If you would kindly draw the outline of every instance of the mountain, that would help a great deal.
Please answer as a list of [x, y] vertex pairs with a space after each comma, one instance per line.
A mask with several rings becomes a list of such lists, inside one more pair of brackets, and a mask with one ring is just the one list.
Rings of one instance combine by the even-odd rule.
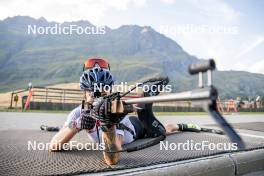
[[[197, 77], [189, 76], [187, 72], [187, 68], [189, 64], [198, 62], [201, 60], [185, 52], [182, 47], [169, 38], [157, 32], [149, 26], [125, 25], [115, 29], [111, 29], [108, 27], [102, 27], [104, 33], [89, 34], [81, 34], [73, 33], [72, 35], [54, 34], [37, 35], [29, 32], [29, 24], [32, 30], [34, 26], [50, 29], [56, 25], [62, 28], [73, 26], [86, 27], [90, 29], [99, 29], [88, 21], [65, 22], [61, 24], [54, 22], [49, 22], [43, 18], [37, 19], [25, 16], [17, 16], [0, 21], [0, 91], [8, 91], [23, 88], [31, 81], [35, 85], [48, 85], [58, 83], [77, 82], [82, 71], [82, 65], [86, 58], [93, 56], [99, 56], [107, 58], [111, 64], [111, 70], [119, 81], [135, 82], [150, 77], [161, 75], [168, 75], [174, 88], [174, 91], [188, 90], [197, 86]], [[216, 86], [219, 88], [221, 96], [252, 96], [264, 94], [264, 75], [237, 71], [218, 71], [214, 74]]]

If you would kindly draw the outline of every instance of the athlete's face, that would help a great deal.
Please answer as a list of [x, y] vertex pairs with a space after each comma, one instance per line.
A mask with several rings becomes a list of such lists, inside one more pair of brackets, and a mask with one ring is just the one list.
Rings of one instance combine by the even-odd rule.
[[105, 92], [100, 92], [88, 91], [83, 92], [85, 93], [85, 101], [90, 104], [92, 104], [95, 98], [102, 97], [102, 96], [106, 96], [108, 94]]
[[91, 91], [87, 91], [83, 92], [85, 93], [85, 101], [88, 103], [92, 104], [94, 100], [93, 92]]

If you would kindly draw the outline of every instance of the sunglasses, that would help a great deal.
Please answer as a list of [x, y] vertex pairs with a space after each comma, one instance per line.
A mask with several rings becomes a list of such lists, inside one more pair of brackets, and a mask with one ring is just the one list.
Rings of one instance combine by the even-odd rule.
[[98, 67], [106, 69], [109, 69], [110, 71], [110, 66], [108, 62], [102, 59], [90, 59], [86, 61], [83, 67], [83, 71], [88, 70], [86, 69], [90, 69], [97, 66]]

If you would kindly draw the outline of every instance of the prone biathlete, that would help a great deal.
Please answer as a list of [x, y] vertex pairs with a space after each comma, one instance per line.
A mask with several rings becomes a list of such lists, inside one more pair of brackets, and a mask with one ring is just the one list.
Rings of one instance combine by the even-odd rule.
[[[122, 145], [130, 143], [139, 138], [151, 137], [155, 137], [159, 135], [164, 135], [169, 133], [173, 133], [177, 131], [199, 131], [200, 127], [193, 124], [177, 124], [179, 125], [168, 124], [164, 127], [155, 117], [152, 112], [152, 104], [139, 105], [137, 112], [138, 116], [133, 116], [123, 113], [118, 115], [114, 114], [110, 115], [105, 114], [105, 106], [96, 100], [101, 99], [109, 94], [109, 92], [94, 90], [95, 86], [107, 86], [111, 87], [114, 83], [113, 75], [111, 74], [108, 62], [103, 59], [97, 58], [92, 58], [87, 61], [84, 66], [84, 71], [80, 78], [80, 88], [83, 92], [83, 101], [81, 105], [72, 110], [68, 116], [66, 121], [63, 126], [55, 136], [51, 139], [49, 151], [59, 151], [62, 145], [70, 141], [76, 134], [82, 130], [85, 130], [89, 138], [95, 142], [104, 142], [105, 146], [105, 150], [103, 153], [105, 162], [109, 165], [113, 165], [117, 164], [120, 158], [120, 152], [106, 152], [109, 151], [117, 151], [122, 150]], [[148, 92], [143, 94], [146, 96], [157, 95], [159, 92]], [[95, 118], [91, 115], [91, 111], [93, 111], [97, 114], [99, 118]]]

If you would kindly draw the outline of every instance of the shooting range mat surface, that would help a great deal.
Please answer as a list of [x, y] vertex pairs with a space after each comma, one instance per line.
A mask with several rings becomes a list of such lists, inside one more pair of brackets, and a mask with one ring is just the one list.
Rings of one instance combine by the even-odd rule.
[[[264, 122], [248, 122], [246, 123], [231, 123], [231, 126], [236, 129], [242, 129], [246, 130], [259, 131], [264, 132]], [[219, 126], [216, 124], [207, 124], [209, 125], [205, 125], [208, 126]]]
[[[52, 137], [55, 133], [51, 132], [46, 132], [38, 130], [3, 130], [0, 134], [0, 175], [57, 175], [91, 173], [107, 171], [120, 170], [131, 168], [142, 167], [151, 165], [198, 158], [230, 152], [229, 150], [225, 151], [209, 150], [208, 149], [199, 151], [191, 150], [192, 151], [178, 150], [160, 150], [160, 145], [156, 145], [142, 150], [129, 153], [122, 153], [120, 162], [118, 165], [109, 167], [102, 160], [102, 151], [74, 150], [50, 153], [45, 150], [28, 150], [28, 141], [40, 143], [41, 142], [45, 143], [49, 142]], [[212, 143], [227, 143], [231, 142], [224, 136], [207, 133], [201, 133], [186, 132], [182, 133], [178, 133], [167, 136], [164, 143], [168, 142], [168, 144], [175, 143], [185, 143], [189, 141], [196, 143], [204, 141], [208, 141]], [[252, 138], [243, 138], [246, 142], [246, 150], [260, 149], [264, 147], [264, 139], [261, 140]], [[80, 141], [87, 140], [87, 136], [84, 135], [79, 139]], [[136, 145], [142, 142], [142, 140], [138, 140], [130, 145]]]
[[243, 129], [255, 131], [260, 131], [264, 132], [264, 122], [252, 122], [248, 123], [232, 123], [231, 125], [235, 128], [239, 129]]

